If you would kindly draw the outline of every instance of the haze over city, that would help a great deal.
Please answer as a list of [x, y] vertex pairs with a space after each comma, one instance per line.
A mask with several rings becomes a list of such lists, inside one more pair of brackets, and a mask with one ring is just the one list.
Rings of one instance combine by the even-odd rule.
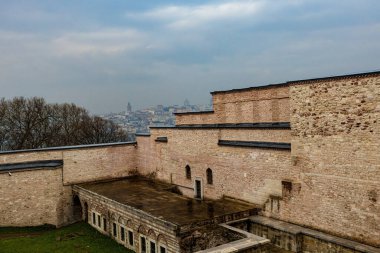
[[51, 102], [73, 102], [88, 109], [92, 113], [98, 114], [125, 110], [129, 101], [135, 109], [160, 104], [182, 104], [186, 97], [193, 104], [208, 104], [210, 100], [209, 91], [237, 88], [309, 78], [375, 70], [379, 68], [380, 44], [380, 2], [375, 0], [352, 1], [303, 0], [231, 1], [76, 1], [72, 0], [66, 1], [31, 0], [27, 1], [0, 1], [0, 97], [11, 98], [15, 96], [40, 96]]

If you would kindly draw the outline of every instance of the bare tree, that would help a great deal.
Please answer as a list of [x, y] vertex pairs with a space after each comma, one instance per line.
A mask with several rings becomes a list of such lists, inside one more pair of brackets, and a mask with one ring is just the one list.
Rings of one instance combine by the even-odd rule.
[[1, 150], [8, 150], [38, 148], [45, 147], [70, 145], [89, 144], [124, 141], [128, 139], [127, 133], [118, 126], [111, 122], [95, 116], [90, 116], [86, 110], [73, 104], [47, 104], [44, 99], [35, 97], [28, 99], [21, 97], [17, 97], [11, 100], [0, 99], [0, 146]]

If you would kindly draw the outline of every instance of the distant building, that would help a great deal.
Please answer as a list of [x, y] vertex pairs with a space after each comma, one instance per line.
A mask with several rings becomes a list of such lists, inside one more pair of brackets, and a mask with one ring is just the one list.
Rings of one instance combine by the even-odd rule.
[[185, 107], [190, 107], [190, 103], [188, 99], [185, 99], [184, 104]]
[[127, 107], [127, 114], [128, 114], [132, 113], [132, 107], [130, 103], [131, 102], [128, 102]]

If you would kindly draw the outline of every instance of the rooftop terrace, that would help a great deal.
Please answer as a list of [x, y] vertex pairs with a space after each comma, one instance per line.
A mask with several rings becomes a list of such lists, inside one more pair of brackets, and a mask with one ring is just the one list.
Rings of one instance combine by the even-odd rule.
[[248, 214], [253, 214], [257, 212], [257, 206], [242, 202], [229, 199], [209, 200], [202, 201], [193, 199], [171, 192], [173, 186], [169, 184], [154, 181], [139, 177], [132, 177], [119, 180], [104, 182], [96, 182], [79, 185], [79, 187], [95, 193], [104, 197], [141, 210], [153, 216], [170, 222], [180, 226], [191, 224], [229, 215], [244, 212]]

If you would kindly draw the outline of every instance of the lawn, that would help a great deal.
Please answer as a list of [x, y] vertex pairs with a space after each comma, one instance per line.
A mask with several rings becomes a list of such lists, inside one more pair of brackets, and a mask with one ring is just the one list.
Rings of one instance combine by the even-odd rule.
[[98, 232], [86, 223], [81, 222], [63, 228], [57, 229], [45, 226], [39, 227], [13, 228], [0, 228], [0, 252], [3, 253], [101, 253], [105, 252], [122, 253], [131, 253], [133, 252], [120, 245], [110, 238]]

